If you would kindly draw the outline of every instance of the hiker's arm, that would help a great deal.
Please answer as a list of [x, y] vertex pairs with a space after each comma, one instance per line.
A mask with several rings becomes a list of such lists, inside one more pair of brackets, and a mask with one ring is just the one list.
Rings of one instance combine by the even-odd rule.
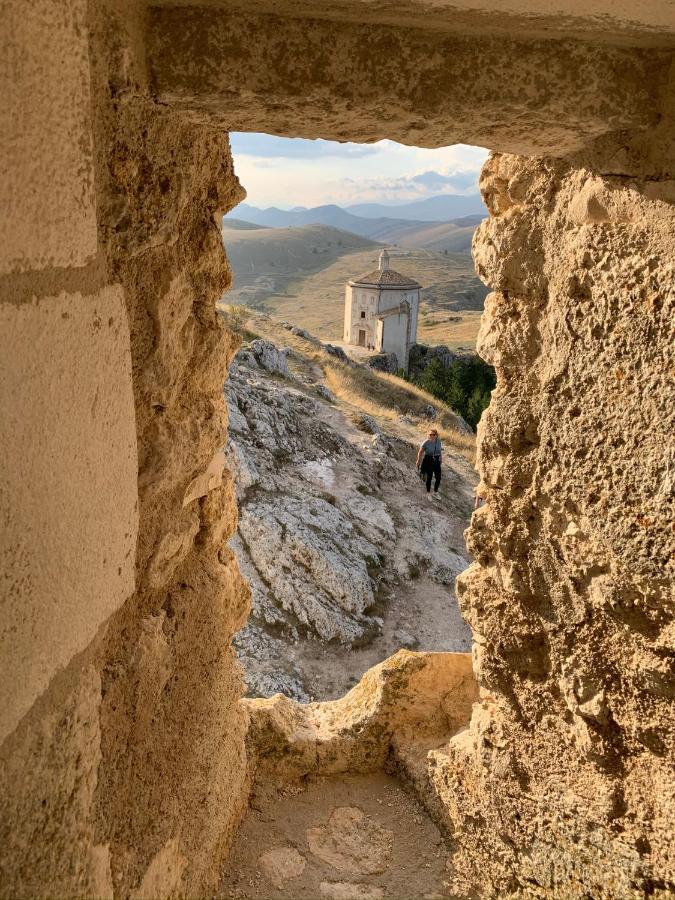
[[421, 461], [423, 453], [423, 449], [421, 446], [418, 451], [416, 463], [416, 467], [419, 468]]

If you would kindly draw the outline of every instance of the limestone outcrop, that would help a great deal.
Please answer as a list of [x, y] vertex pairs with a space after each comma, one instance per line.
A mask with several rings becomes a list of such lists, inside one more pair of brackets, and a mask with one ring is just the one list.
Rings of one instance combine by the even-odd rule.
[[[380, 427], [372, 416], [354, 413], [350, 420], [322, 381], [320, 369], [310, 376], [295, 377], [288, 371], [287, 352], [260, 338], [240, 349], [231, 366], [228, 382], [229, 434], [226, 463], [232, 473], [240, 509], [238, 532], [231, 544], [252, 590], [252, 614], [249, 622], [234, 640], [244, 666], [250, 691], [265, 696], [281, 691], [297, 699], [325, 696], [325, 682], [318, 683], [306, 665], [307, 641], [313, 638], [312, 652], [329, 652], [323, 666], [334, 673], [330, 697], [348, 689], [346, 658], [350, 648], [374, 643], [374, 661], [403, 645], [468, 651], [468, 631], [457, 615], [452, 617], [454, 579], [468, 564], [461, 537], [471, 506], [471, 478], [466, 462], [447, 452], [445, 472], [446, 506], [431, 509], [414, 470], [416, 447]], [[415, 594], [423, 600], [431, 589], [447, 608], [432, 637], [424, 631], [424, 622], [407, 616], [405, 628], [398, 623], [399, 608]]]
[[291, 781], [312, 774], [362, 773], [382, 770], [397, 746], [447, 740], [468, 723], [471, 707], [477, 695], [469, 653], [415, 653], [401, 649], [394, 656], [370, 670], [352, 690], [339, 700], [321, 703], [299, 704], [281, 695], [268, 699], [251, 699], [243, 702], [251, 720], [247, 740], [257, 778], [263, 780], [273, 778]]

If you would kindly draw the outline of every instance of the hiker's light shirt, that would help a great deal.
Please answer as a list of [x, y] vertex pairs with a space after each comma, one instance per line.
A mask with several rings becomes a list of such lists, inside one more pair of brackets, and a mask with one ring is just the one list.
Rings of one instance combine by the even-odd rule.
[[431, 456], [435, 458], [441, 458], [441, 441], [438, 437], [434, 439], [426, 439], [421, 445], [421, 449], [424, 451], [425, 455]]

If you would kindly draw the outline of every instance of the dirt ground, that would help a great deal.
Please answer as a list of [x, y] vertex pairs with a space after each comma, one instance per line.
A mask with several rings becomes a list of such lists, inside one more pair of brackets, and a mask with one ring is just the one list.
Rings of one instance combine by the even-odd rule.
[[288, 898], [294, 900], [385, 900], [433, 900], [452, 897], [451, 851], [440, 832], [414, 798], [396, 779], [383, 774], [314, 779], [299, 788], [259, 790], [252, 798], [252, 807], [238, 834], [217, 896], [236, 900]]
[[[289, 647], [289, 652], [301, 655], [300, 665], [308, 683], [313, 684], [315, 699], [337, 699], [358, 682], [367, 670], [404, 647], [429, 651], [471, 651], [471, 630], [461, 616], [452, 586], [439, 584], [421, 571], [414, 581], [396, 580], [380, 596], [376, 613], [382, 620], [381, 630], [364, 646], [351, 648], [306, 637], [298, 647]], [[474, 474], [468, 462], [447, 452], [443, 471], [442, 500], [438, 504], [429, 500], [421, 482], [416, 495], [401, 491], [400, 486], [383, 483], [380, 495], [400, 525], [403, 518], [409, 521], [416, 515], [451, 530], [451, 549], [465, 554], [464, 531], [468, 524], [473, 497]], [[351, 422], [343, 403], [334, 408], [326, 407], [323, 413], [345, 437], [361, 445], [366, 453], [370, 450], [370, 441]], [[411, 446], [411, 466], [419, 436], [414, 427], [401, 423], [387, 423], [388, 433], [409, 442]], [[403, 538], [397, 548], [399, 555], [406, 552], [404, 529], [400, 529]]]

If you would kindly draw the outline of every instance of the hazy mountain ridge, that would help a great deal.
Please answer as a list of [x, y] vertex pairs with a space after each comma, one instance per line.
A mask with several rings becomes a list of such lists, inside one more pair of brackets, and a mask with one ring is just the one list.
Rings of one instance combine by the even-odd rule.
[[[274, 207], [262, 210], [242, 204], [236, 208], [236, 219], [240, 221], [244, 220], [253, 224], [270, 228], [281, 229], [311, 225], [324, 225], [350, 232], [359, 236], [377, 240], [392, 227], [419, 224], [410, 220], [384, 217], [371, 218], [354, 215], [335, 205], [322, 206], [311, 209], [280, 210]], [[224, 226], [229, 222], [228, 215], [224, 220]]]
[[355, 215], [369, 218], [390, 217], [427, 222], [443, 222], [469, 216], [476, 216], [483, 218], [487, 216], [487, 210], [479, 193], [468, 195], [441, 195], [401, 204], [390, 205], [381, 203], [364, 203], [354, 204], [344, 207], [347, 211]]
[[433, 223], [452, 223], [458, 227], [467, 227], [485, 217], [487, 213], [480, 196], [477, 194], [465, 197], [455, 195], [434, 197], [421, 201], [389, 206], [384, 204], [368, 203], [358, 204], [344, 208], [334, 204], [323, 205], [311, 208], [299, 207], [289, 210], [272, 207], [262, 209], [245, 203], [239, 205], [225, 217], [225, 224], [230, 219], [273, 228], [283, 228], [314, 224], [321, 224], [339, 228], [374, 240], [389, 241], [388, 233], [393, 229]]

